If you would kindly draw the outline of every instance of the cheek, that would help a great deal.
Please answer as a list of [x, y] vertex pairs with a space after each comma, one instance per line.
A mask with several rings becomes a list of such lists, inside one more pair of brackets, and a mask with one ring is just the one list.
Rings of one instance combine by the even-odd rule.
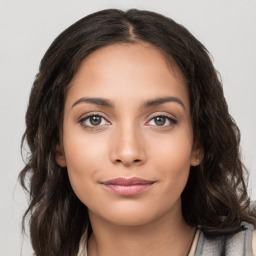
[[190, 169], [190, 165], [191, 155], [193, 140], [189, 133], [183, 132], [185, 133], [177, 134], [180, 136], [170, 136], [167, 140], [166, 138], [161, 141], [161, 143], [158, 142], [154, 148], [154, 152], [152, 155], [152, 163], [154, 166], [154, 168], [161, 177], [165, 184], [165, 189], [169, 191], [170, 190], [174, 193], [181, 193], [185, 187], [188, 177]]
[[67, 129], [66, 133], [64, 137], [64, 147], [67, 164], [73, 171], [81, 174], [81, 175], [88, 171], [88, 170], [93, 171], [97, 165], [99, 163], [105, 159], [106, 155], [106, 145], [107, 145], [105, 137], [107, 137], [102, 135], [103, 134], [96, 133], [92, 135], [88, 135], [85, 131], [81, 130], [81, 127], [72, 131]]
[[90, 136], [86, 136], [83, 132], [77, 133], [68, 134], [63, 138], [67, 138], [64, 141], [64, 147], [68, 173], [71, 185], [75, 193], [81, 201], [85, 203], [88, 197], [91, 197], [92, 186], [97, 182], [98, 173], [106, 155], [106, 143], [103, 143], [102, 138], [97, 138], [101, 136], [94, 136], [93, 140]]
[[193, 143], [193, 138], [192, 133], [190, 129], [181, 129], [176, 132], [172, 133], [168, 136], [164, 136], [161, 138], [155, 138], [151, 145], [152, 151], [152, 156], [155, 160], [160, 159], [159, 164], [163, 164], [165, 166], [173, 167], [173, 168], [184, 165], [186, 166], [190, 166], [190, 160], [192, 151]]

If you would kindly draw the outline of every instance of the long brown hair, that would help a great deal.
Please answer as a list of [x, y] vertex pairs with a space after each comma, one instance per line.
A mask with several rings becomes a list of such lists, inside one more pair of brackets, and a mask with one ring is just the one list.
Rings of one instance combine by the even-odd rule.
[[141, 40], [150, 43], [162, 51], [169, 60], [177, 65], [186, 79], [189, 92], [194, 135], [204, 150], [204, 159], [200, 166], [191, 167], [189, 179], [185, 189], [182, 194], [182, 209], [184, 218], [189, 225], [194, 226], [200, 225], [205, 233], [216, 235], [236, 231], [240, 226], [242, 221], [250, 222], [255, 224], [255, 219], [249, 209], [250, 202], [247, 194], [245, 177], [246, 171], [240, 159], [239, 149], [240, 135], [239, 130], [229, 113], [223, 93], [222, 86], [208, 53], [205, 47], [183, 27], [172, 20], [157, 13], [132, 9], [125, 12], [119, 10], [112, 9], [100, 11], [85, 17], [68, 28], [58, 36], [49, 48], [41, 61], [40, 68], [33, 85], [26, 115], [26, 130], [23, 137], [22, 144], [26, 142], [30, 151], [26, 164], [19, 177], [22, 186], [28, 191], [30, 198], [30, 204], [23, 218], [23, 230], [26, 217], [29, 217], [29, 222], [32, 245], [36, 255], [77, 255], [79, 242], [83, 233], [87, 229], [90, 235], [91, 229], [86, 207], [75, 195], [70, 184], [66, 168], [62, 168], [55, 163], [55, 149], [60, 137], [59, 132], [62, 128], [63, 111], [67, 87], [81, 61], [92, 52], [104, 46], [122, 42], [134, 44]]

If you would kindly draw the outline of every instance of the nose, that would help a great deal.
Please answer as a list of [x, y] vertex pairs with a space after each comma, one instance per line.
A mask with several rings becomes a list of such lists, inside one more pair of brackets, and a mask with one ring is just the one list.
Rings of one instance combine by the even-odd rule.
[[127, 167], [135, 165], [140, 165], [145, 163], [147, 157], [146, 155], [146, 151], [145, 144], [142, 137], [144, 137], [140, 133], [139, 128], [131, 125], [128, 126], [130, 127], [121, 128], [117, 129], [114, 134], [112, 140], [112, 147], [110, 156], [111, 160], [114, 164], [121, 164]]

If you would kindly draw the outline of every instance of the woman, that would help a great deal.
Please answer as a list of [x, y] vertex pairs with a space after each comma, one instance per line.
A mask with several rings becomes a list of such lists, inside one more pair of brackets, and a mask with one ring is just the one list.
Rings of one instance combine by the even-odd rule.
[[85, 17], [64, 31], [52, 44], [41, 61], [40, 69], [33, 86], [26, 116], [26, 129], [23, 139], [27, 141], [31, 153], [27, 164], [20, 174], [21, 185], [25, 187], [25, 177], [30, 176], [29, 190], [31, 201], [23, 219], [29, 214], [32, 245], [36, 255], [225, 255], [252, 255], [252, 239], [256, 218], [251, 209], [244, 178], [245, 170], [239, 156], [239, 130], [229, 113], [220, 82], [205, 47], [183, 27], [172, 20], [153, 12], [134, 10], [123, 12], [119, 10], [105, 10]]

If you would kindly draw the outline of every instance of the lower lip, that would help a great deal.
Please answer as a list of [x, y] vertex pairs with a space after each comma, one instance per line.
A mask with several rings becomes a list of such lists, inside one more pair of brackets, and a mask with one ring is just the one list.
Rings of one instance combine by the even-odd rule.
[[119, 195], [126, 196], [131, 196], [139, 194], [145, 191], [150, 188], [153, 184], [154, 183], [149, 183], [151, 184], [145, 184], [127, 185], [113, 185], [115, 184], [107, 185], [103, 185], [111, 191]]

